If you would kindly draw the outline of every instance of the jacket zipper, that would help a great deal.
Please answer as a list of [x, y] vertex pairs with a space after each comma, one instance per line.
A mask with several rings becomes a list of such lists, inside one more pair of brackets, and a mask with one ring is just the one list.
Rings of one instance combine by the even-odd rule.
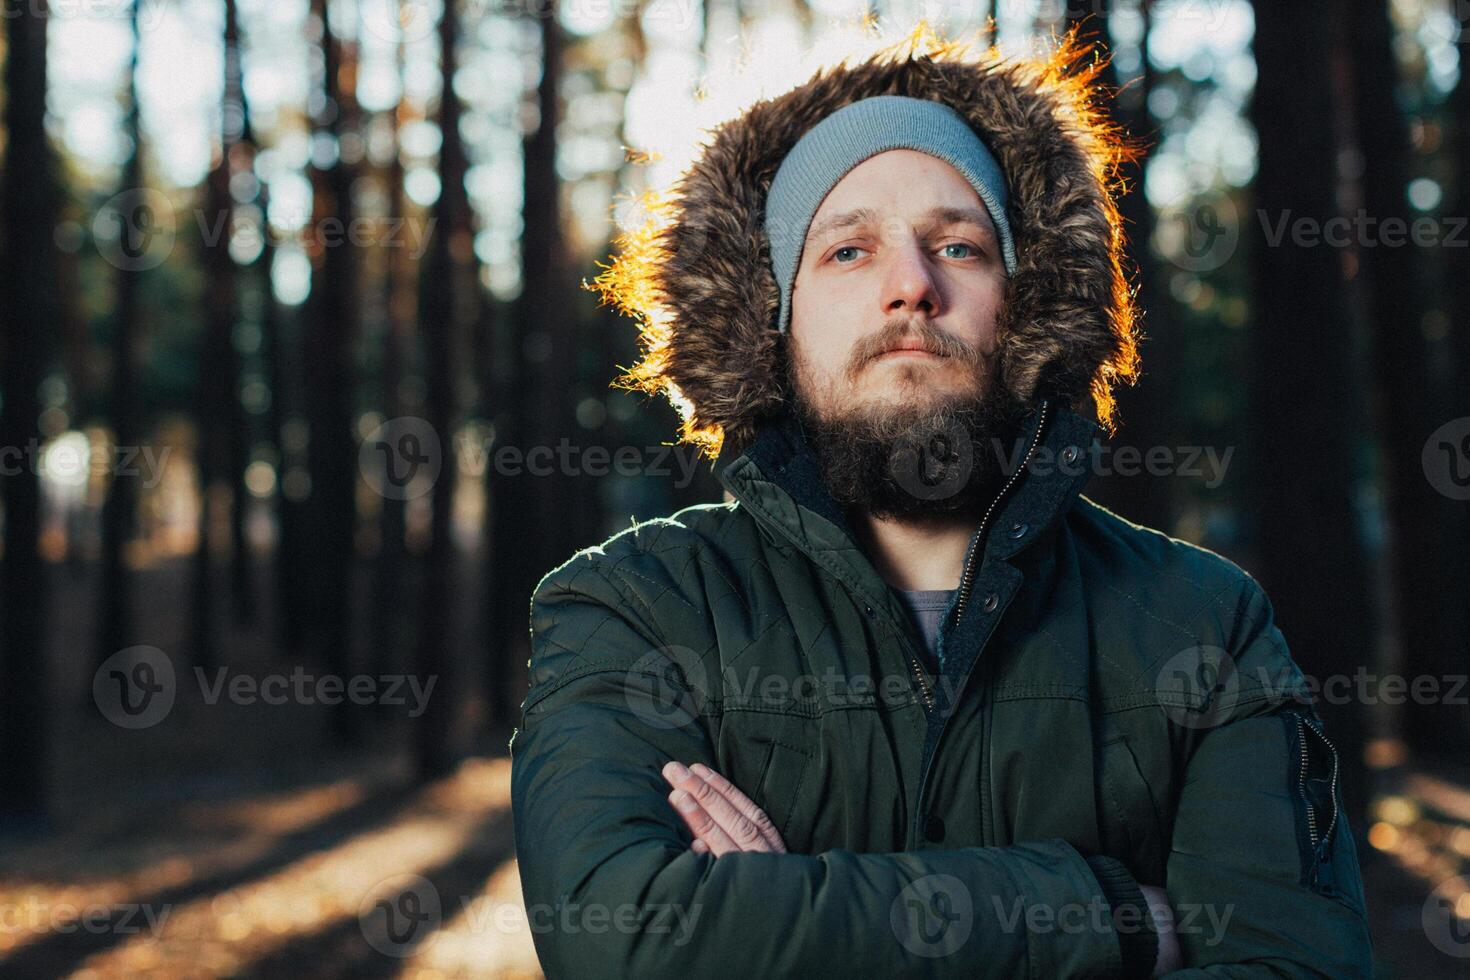
[[[973, 586], [975, 560], [981, 550], [986, 529], [997, 504], [1003, 499], [1026, 468], [1041, 440], [1047, 418], [1050, 400], [1042, 400], [1037, 427], [1021, 464], [1005, 483], [984, 514], [963, 568], [959, 594], [951, 629], [957, 626], [970, 590]], [[929, 774], [938, 751], [937, 739], [932, 753], [924, 762], [918, 790], [919, 811], [921, 811]], [[916, 846], [919, 823], [916, 819], [911, 830], [912, 841]], [[944, 641], [944, 634], [941, 630], [940, 646]], [[932, 702], [928, 711], [932, 713]], [[924, 683], [920, 675], [920, 684]], [[927, 684], [924, 688], [927, 694]]]
[[912, 651], [908, 651], [908, 661], [921, 690], [921, 696], [927, 713], [932, 713], [935, 706], [933, 696], [928, 684], [924, 677], [920, 663]]
[[987, 525], [996, 506], [1004, 497], [1023, 472], [1034, 454], [1041, 437], [1049, 407], [1049, 401], [1043, 401], [1040, 410], [1040, 416], [1037, 429], [1023, 460], [1004, 485], [985, 512], [970, 553], [967, 557], [962, 574], [954, 618], [954, 625], [958, 625], [973, 585], [976, 559], [981, 550]]
[[[1338, 767], [1336, 751], [1324, 734], [1306, 720], [1304, 715], [1297, 714], [1300, 750], [1299, 787], [1307, 814], [1309, 837], [1314, 853], [1321, 840], [1330, 840], [1337, 816], [1336, 798], [1338, 773]], [[1330, 779], [1330, 800], [1333, 804], [1326, 835], [1318, 837], [1316, 812], [1306, 793], [1306, 783], [1308, 764], [1307, 736], [1306, 731], [1309, 727], [1315, 736], [1326, 744], [1333, 761]]]
[[[1021, 464], [1009, 478], [984, 513], [963, 569], [953, 624], [957, 625], [973, 585], [975, 560], [980, 551], [988, 523], [995, 508], [1019, 477], [1034, 454], [1044, 426], [1050, 401], [1044, 400], [1041, 406], [1037, 429]], [[917, 658], [909, 651], [908, 661], [921, 690], [923, 700], [927, 711], [932, 712], [934, 708], [934, 699]]]

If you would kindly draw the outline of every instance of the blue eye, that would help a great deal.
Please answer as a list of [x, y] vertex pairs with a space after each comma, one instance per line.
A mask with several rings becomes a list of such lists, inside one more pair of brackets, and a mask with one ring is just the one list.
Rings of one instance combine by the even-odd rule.
[[[945, 249], [957, 248], [968, 249], [974, 254], [975, 248], [967, 243], [956, 242], [958, 243], [950, 243], [944, 246]], [[964, 258], [969, 256], [952, 256], [952, 258]]]
[[837, 261], [841, 264], [847, 264], [841, 262], [838, 257], [841, 253], [846, 252], [861, 251], [857, 246], [845, 246], [835, 250], [832, 254], [833, 261]]

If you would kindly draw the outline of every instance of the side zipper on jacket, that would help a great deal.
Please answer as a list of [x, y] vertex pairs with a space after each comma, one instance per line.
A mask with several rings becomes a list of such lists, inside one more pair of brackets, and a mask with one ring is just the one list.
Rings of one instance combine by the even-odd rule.
[[1325, 833], [1318, 835], [1318, 817], [1315, 806], [1308, 799], [1307, 808], [1309, 839], [1315, 851], [1323, 840], [1330, 841], [1337, 817], [1337, 809], [1335, 804], [1338, 773], [1338, 762], [1335, 749], [1322, 731], [1307, 720], [1304, 715], [1298, 714], [1298, 722], [1299, 734], [1302, 740], [1300, 746], [1300, 769], [1299, 774], [1304, 800], [1306, 796], [1305, 787], [1308, 769], [1307, 731], [1311, 731], [1316, 737], [1322, 741], [1332, 755], [1332, 765], [1329, 786], [1329, 792], [1332, 805]]
[[1289, 741], [1295, 751], [1290, 787], [1297, 824], [1301, 863], [1300, 880], [1302, 884], [1324, 894], [1337, 894], [1336, 876], [1333, 869], [1333, 841], [1339, 814], [1338, 797], [1339, 761], [1336, 749], [1315, 720], [1306, 711], [1292, 710], [1282, 714]]

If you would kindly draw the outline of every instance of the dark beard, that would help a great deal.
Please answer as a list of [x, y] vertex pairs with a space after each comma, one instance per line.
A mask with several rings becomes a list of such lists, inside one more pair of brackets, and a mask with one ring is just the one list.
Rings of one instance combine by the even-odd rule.
[[840, 506], [862, 510], [880, 518], [910, 519], [979, 511], [1000, 491], [1014, 455], [1016, 439], [1029, 408], [1016, 403], [1003, 384], [990, 384], [979, 398], [947, 400], [936, 405], [872, 409], [821, 418], [800, 392], [792, 376], [787, 387], [795, 413], [828, 491]]

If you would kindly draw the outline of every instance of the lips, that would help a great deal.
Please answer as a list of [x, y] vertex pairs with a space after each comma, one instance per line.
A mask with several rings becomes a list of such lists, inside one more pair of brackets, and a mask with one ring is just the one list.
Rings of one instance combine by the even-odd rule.
[[937, 357], [941, 355], [937, 352], [927, 347], [922, 341], [915, 340], [902, 342], [882, 352], [878, 357], [883, 358], [892, 355], [910, 355], [919, 354]]

